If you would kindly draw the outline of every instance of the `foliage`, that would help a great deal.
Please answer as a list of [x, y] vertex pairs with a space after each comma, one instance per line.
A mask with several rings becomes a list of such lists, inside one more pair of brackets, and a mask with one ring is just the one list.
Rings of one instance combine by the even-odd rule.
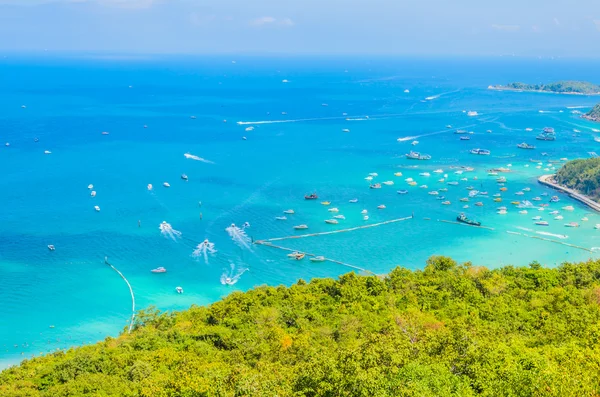
[[455, 262], [447, 257], [432, 257], [423, 270], [412, 271], [398, 267], [384, 278], [346, 274], [337, 279], [317, 279], [287, 287], [259, 287], [244, 293], [236, 292], [208, 307], [193, 307], [183, 312], [161, 313], [151, 310], [140, 313], [134, 332], [90, 346], [81, 347], [34, 359], [0, 373], [0, 395], [6, 397], [29, 396], [269, 396], [597, 396], [600, 392], [600, 261], [562, 265], [551, 270], [536, 263], [524, 268], [508, 267], [493, 270]]
[[590, 159], [579, 159], [567, 162], [561, 168], [556, 175], [556, 179], [559, 184], [578, 191], [596, 200], [600, 199], [600, 158], [592, 158]]
[[589, 112], [584, 115], [584, 118], [594, 121], [596, 121], [600, 122], [600, 104], [596, 104]]
[[521, 83], [517, 82], [508, 84], [502, 88], [505, 88], [528, 91], [541, 91], [559, 93], [595, 94], [600, 94], [600, 86], [588, 82], [576, 81], [560, 81], [558, 82], [543, 84], [529, 84]]

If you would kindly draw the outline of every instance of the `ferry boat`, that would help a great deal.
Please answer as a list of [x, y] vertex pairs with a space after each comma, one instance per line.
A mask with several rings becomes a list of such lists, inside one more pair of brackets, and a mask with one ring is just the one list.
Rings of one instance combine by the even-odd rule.
[[517, 145], [518, 148], [525, 149], [535, 149], [535, 146], [527, 144], [528, 143], [523, 142], [523, 143]]
[[481, 226], [481, 223], [477, 221], [472, 220], [466, 217], [467, 216], [463, 213], [456, 217], [457, 221], [463, 223], [474, 226]]
[[157, 267], [159, 268], [152, 269], [151, 272], [154, 273], [166, 273], [167, 271], [167, 269], [163, 267]]
[[426, 154], [422, 154], [418, 152], [410, 151], [409, 153], [405, 155], [407, 159], [418, 160], [430, 160], [431, 158], [431, 156]]
[[307, 195], [304, 196], [305, 200], [314, 200], [318, 199], [318, 197], [316, 193], [311, 193], [313, 194]]
[[471, 154], [480, 155], [490, 155], [491, 153], [489, 150], [476, 148], [476, 149], [469, 150]]

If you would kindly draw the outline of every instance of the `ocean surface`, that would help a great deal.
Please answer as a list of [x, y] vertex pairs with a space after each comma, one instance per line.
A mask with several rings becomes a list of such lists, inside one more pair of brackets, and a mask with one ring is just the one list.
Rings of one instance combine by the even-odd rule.
[[[536, 207], [523, 214], [510, 202], [525, 199], [545, 205], [555, 193], [537, 183], [537, 177], [554, 172], [560, 158], [587, 158], [600, 147], [594, 140], [600, 125], [582, 120], [575, 111], [586, 111], [600, 100], [595, 97], [491, 91], [486, 86], [516, 81], [536, 83], [565, 79], [595, 80], [600, 63], [579, 60], [453, 59], [169, 57], [110, 58], [85, 56], [3, 57], [0, 66], [0, 368], [33, 356], [118, 335], [128, 324], [132, 311], [130, 292], [124, 280], [105, 263], [105, 257], [128, 279], [135, 294], [136, 310], [153, 306], [165, 311], [212, 303], [234, 290], [245, 290], [258, 285], [290, 285], [300, 278], [334, 277], [354, 269], [334, 262], [314, 263], [287, 259], [287, 251], [248, 243], [246, 238], [257, 240], [302, 234], [292, 226], [306, 223], [308, 234], [350, 228], [414, 215], [413, 219], [342, 233], [277, 241], [278, 246], [309, 252], [380, 274], [399, 266], [420, 270], [431, 255], [446, 255], [481, 266], [524, 265], [536, 260], [546, 266], [598, 257], [593, 248], [600, 247], [600, 216], [565, 195], [541, 212]], [[480, 229], [449, 223], [462, 211], [491, 229]], [[546, 125], [557, 129], [556, 142], [534, 140]], [[208, 238], [217, 253], [193, 255], [196, 246]], [[403, 156], [413, 149], [433, 156], [429, 161], [410, 161]], [[469, 187], [489, 194], [463, 203]], [[373, 190], [365, 177], [376, 172], [373, 182], [395, 182]], [[512, 172], [490, 177], [489, 168], [508, 167]], [[456, 128], [472, 132], [470, 141], [460, 141]], [[336, 214], [347, 217], [334, 226], [323, 222]], [[469, 154], [472, 148], [490, 149], [489, 157]], [[285, 221], [274, 219], [290, 208], [296, 212]], [[550, 226], [536, 226], [531, 218], [540, 215]], [[522, 141], [538, 146], [535, 150], [516, 149]], [[440, 190], [450, 206], [427, 192]], [[317, 192], [319, 200], [304, 201], [304, 194]], [[149, 271], [163, 265], [168, 273], [154, 274]], [[551, 210], [559, 210], [565, 220], [555, 220]], [[506, 176], [505, 192], [495, 180]], [[235, 240], [225, 229], [235, 223]], [[496, 214], [499, 206], [507, 206], [507, 215]], [[580, 228], [566, 228], [564, 223], [579, 222]], [[163, 221], [171, 226], [165, 234], [159, 228]], [[413, 178], [418, 184], [410, 187], [404, 179]], [[531, 190], [520, 196], [514, 194], [528, 186]], [[500, 192], [502, 203], [492, 200]], [[228, 276], [234, 285], [222, 283]], [[575, 211], [561, 209], [571, 204]]]

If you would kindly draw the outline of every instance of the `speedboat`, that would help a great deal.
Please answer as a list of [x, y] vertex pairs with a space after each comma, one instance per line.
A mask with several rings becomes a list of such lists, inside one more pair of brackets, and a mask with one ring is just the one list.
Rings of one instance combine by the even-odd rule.
[[188, 176], [186, 174], [182, 174], [181, 177], [182, 180], [186, 180], [186, 181], [188, 180]]
[[527, 192], [528, 192], [532, 189], [531, 188], [527, 187], [523, 189], [522, 190], [522, 191]]
[[472, 190], [475, 188], [473, 186], [469, 186], [465, 188], [468, 190]]
[[411, 143], [414, 147], [415, 146], [419, 144], [419, 141], [416, 141], [416, 140]]
[[504, 176], [501, 177], [496, 179], [496, 182], [499, 183], [506, 183], [507, 181], [506, 177], [502, 177]]
[[476, 202], [475, 205], [476, 206], [482, 207], [484, 204], [481, 202]]
[[339, 209], [337, 208], [329, 208], [328, 211], [331, 212], [335, 212], [335, 213], [339, 212]]
[[406, 190], [398, 190], [397, 193], [399, 194], [403, 194], [401, 195], [406, 194], [409, 192]]
[[544, 133], [537, 135], [536, 138], [537, 140], [548, 141], [555, 141], [556, 139], [556, 135], [553, 133], [548, 133], [544, 132]]
[[323, 262], [327, 259], [323, 256], [314, 256], [316, 257], [311, 257], [310, 260], [312, 262]]
[[529, 212], [526, 210], [523, 210], [519, 211], [519, 214], [526, 214]]
[[147, 188], [149, 191], [153, 189], [153, 185], [152, 184], [148, 184], [147, 187]]
[[454, 186], [459, 185], [459, 182], [453, 181], [449, 182], [446, 184], [450, 185]]
[[336, 215], [332, 217], [336, 219], [344, 220], [346, 219], [344, 215]]
[[478, 195], [480, 193], [476, 190], [471, 190], [468, 195], [470, 196], [468, 197], [474, 197]]
[[543, 200], [539, 197], [535, 197], [531, 200], [534, 201], [540, 201]]
[[308, 229], [308, 226], [304, 224], [300, 225], [299, 225], [292, 227], [296, 230], [304, 230]]
[[550, 215], [558, 215], [559, 213], [560, 212], [556, 210], [551, 212], [550, 211]]
[[154, 273], [166, 273], [166, 268], [162, 267], [157, 267], [159, 268], [152, 269], [151, 272]]
[[91, 197], [95, 197], [96, 195], [96, 191], [92, 191], [90, 194]]
[[395, 184], [394, 183], [393, 181], [386, 181], [382, 183], [387, 186], [391, 186]]
[[514, 194], [520, 196], [524, 195], [524, 192], [520, 191], [518, 192], [517, 192]]
[[364, 217], [363, 215], [363, 220], [365, 221], [369, 220], [369, 216], [365, 215]]
[[542, 226], [549, 226], [549, 223], [546, 221], [539, 221], [534, 223], [537, 225]]
[[46, 150], [45, 149], [44, 154], [51, 154], [52, 152], [48, 150]]
[[433, 195], [435, 196], [439, 195], [439, 192], [437, 191], [432, 191], [428, 192], [429, 195]]
[[422, 189], [426, 189], [429, 187], [426, 185], [422, 185], [420, 186], [418, 187]]
[[466, 130], [458, 129], [453, 133], [458, 134], [466, 134], [467, 132]]
[[451, 205], [451, 202], [449, 201], [444, 201], [440, 204], [445, 205]]
[[281, 221], [287, 220], [287, 217], [285, 216], [279, 216], [274, 219], [279, 220], [283, 220]]
[[50, 251], [55, 251], [55, 246], [53, 245], [49, 245], [47, 246]]
[[583, 221], [588, 221], [590, 220], [586, 217], [584, 217], [580, 220]]
[[324, 223], [331, 224], [337, 224], [339, 223], [337, 219], [328, 219], [324, 221], [326, 222]]
[[600, 229], [600, 224], [596, 224], [595, 227], [595, 229]]
[[549, 133], [547, 134], [554, 133], [555, 133], [555, 129], [551, 127], [544, 127], [543, 129], [543, 133]]
[[489, 150], [476, 148], [476, 149], [469, 150], [471, 154], [480, 155], [490, 155], [491, 153]]
[[305, 200], [313, 200], [318, 199], [318, 197], [316, 193], [311, 193], [313, 194], [307, 195], [304, 196]]
[[178, 286], [177, 288], [176, 286], [176, 291], [178, 294], [182, 294], [184, 292], [182, 287]]
[[373, 178], [372, 176], [368, 176], [363, 179], [370, 181], [374, 179]]
[[458, 201], [463, 202], [468, 202], [469, 200], [469, 198], [462, 198]]
[[286, 214], [293, 214], [296, 212], [292, 209], [288, 209], [290, 210], [284, 210], [283, 213]]
[[98, 206], [94, 206], [94, 208], [96, 212], [100, 212], [100, 207]]
[[327, 206], [331, 204], [331, 202], [329, 201], [323, 201], [325, 202], [321, 202], [321, 204]]
[[384, 209], [387, 207], [384, 205], [381, 205], [377, 206], [377, 209]]
[[532, 220], [537, 221], [542, 220], [542, 217], [540, 216], [536, 216], [532, 218]]
[[361, 214], [365, 215], [366, 214], [369, 212], [365, 209], [361, 211]]
[[351, 131], [348, 129], [342, 129], [342, 132], [348, 133]]
[[508, 212], [505, 210], [499, 210], [498, 209], [497, 214], [502, 215], [506, 215]]
[[426, 154], [422, 154], [418, 152], [410, 151], [409, 153], [405, 155], [407, 159], [418, 160], [430, 160], [431, 158], [431, 156]]
[[437, 169], [432, 172], [435, 173], [440, 174], [444, 172], [442, 169]]
[[527, 144], [527, 143], [524, 142], [517, 145], [517, 147], [521, 149], [535, 149], [535, 146]]
[[349, 200], [349, 203], [357, 203], [358, 201], [358, 199], [353, 199]]
[[88, 190], [89, 188], [90, 190], [94, 188], [94, 185], [93, 184], [89, 184], [88, 186]]
[[190, 115], [190, 119], [197, 119], [197, 117], [192, 115], [191, 117]]
[[378, 173], [374, 172], [370, 173], [369, 172], [369, 176], [376, 177], [378, 176]]
[[579, 227], [579, 224], [576, 222], [572, 222], [565, 224], [565, 227]]
[[163, 185], [163, 186], [168, 188], [169, 186], [170, 188], [170, 184], [168, 182], [164, 182]]
[[379, 189], [381, 188], [381, 184], [379, 183], [374, 183], [376, 184], [371, 184], [370, 187], [372, 189]]
[[255, 127], [252, 126], [245, 128], [246, 133], [247, 132], [252, 131], [255, 129], [253, 128]]
[[395, 175], [393, 176], [400, 177], [403, 175], [401, 172], [397, 172], [393, 174]]

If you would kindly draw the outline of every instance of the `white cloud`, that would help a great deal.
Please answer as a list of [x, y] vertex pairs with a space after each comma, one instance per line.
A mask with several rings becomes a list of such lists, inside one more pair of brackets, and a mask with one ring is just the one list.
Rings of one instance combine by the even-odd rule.
[[263, 16], [250, 21], [250, 26], [258, 27], [265, 26], [277, 26], [290, 27], [295, 25], [294, 21], [290, 18], [283, 18], [279, 19], [269, 16]]
[[515, 32], [520, 30], [520, 25], [506, 25], [494, 24], [490, 26], [496, 30], [507, 32]]

